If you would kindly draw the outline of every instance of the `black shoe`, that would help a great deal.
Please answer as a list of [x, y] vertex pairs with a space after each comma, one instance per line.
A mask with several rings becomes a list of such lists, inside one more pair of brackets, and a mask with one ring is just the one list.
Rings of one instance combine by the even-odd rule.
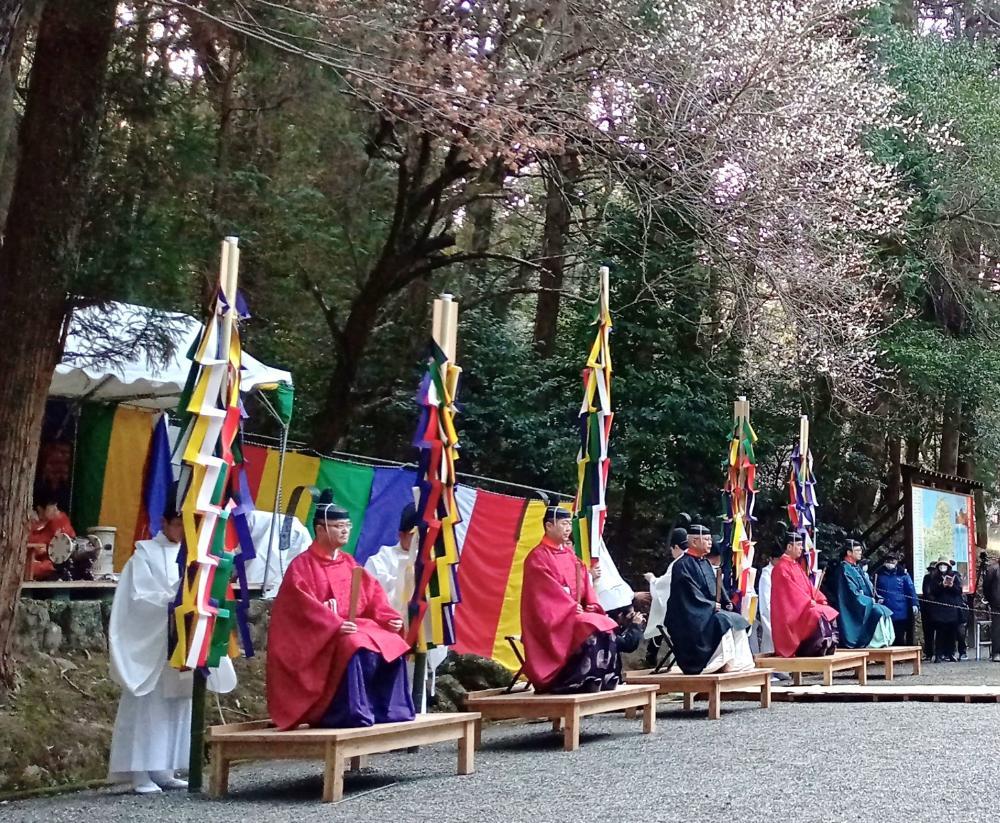
[[945, 658], [944, 658], [947, 662], [951, 662], [953, 663], [957, 662], [956, 658], [950, 655]]

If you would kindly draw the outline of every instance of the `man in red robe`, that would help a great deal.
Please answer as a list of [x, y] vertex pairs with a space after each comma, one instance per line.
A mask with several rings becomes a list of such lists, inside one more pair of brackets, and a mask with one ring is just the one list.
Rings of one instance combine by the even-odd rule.
[[349, 619], [352, 573], [358, 564], [341, 549], [347, 544], [351, 527], [348, 512], [321, 498], [314, 520], [316, 538], [308, 550], [294, 558], [287, 569], [273, 607], [268, 635], [267, 698], [271, 718], [280, 729], [292, 729], [302, 724], [331, 728], [370, 726], [376, 723], [413, 720], [414, 712], [405, 665], [405, 655], [410, 649], [401, 636], [402, 617], [391, 607], [379, 582], [363, 570], [354, 620]]
[[786, 536], [785, 552], [772, 569], [771, 582], [770, 621], [775, 654], [782, 657], [804, 657], [830, 655], [837, 649], [837, 637], [832, 625], [839, 613], [829, 605], [826, 597], [813, 586], [800, 563], [804, 548], [803, 533], [789, 531]]
[[31, 572], [33, 581], [42, 581], [54, 578], [56, 571], [46, 549], [56, 534], [63, 533], [72, 538], [77, 537], [67, 514], [61, 511], [55, 497], [46, 493], [39, 493], [34, 502], [34, 517], [29, 525], [29, 535], [28, 542], [31, 546]]
[[616, 622], [606, 615], [599, 603], [588, 571], [577, 557], [569, 541], [572, 529], [569, 511], [550, 505], [546, 510], [543, 521], [545, 533], [542, 542], [529, 553], [524, 563], [521, 605], [521, 633], [525, 654], [525, 672], [537, 692], [558, 693], [594, 692], [614, 689], [619, 682], [621, 665], [615, 636]]

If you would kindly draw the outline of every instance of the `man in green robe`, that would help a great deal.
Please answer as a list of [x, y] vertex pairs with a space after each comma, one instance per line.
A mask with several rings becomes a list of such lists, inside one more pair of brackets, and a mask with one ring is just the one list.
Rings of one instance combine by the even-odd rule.
[[841, 563], [836, 586], [839, 615], [839, 626], [840, 646], [848, 648], [881, 648], [891, 645], [895, 638], [891, 610], [879, 603], [867, 574], [859, 566], [863, 551], [862, 544], [850, 539], [841, 551]]

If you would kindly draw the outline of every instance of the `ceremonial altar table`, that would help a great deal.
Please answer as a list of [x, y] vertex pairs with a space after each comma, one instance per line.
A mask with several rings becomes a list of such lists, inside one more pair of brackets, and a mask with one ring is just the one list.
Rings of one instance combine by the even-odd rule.
[[360, 768], [366, 755], [386, 752], [450, 740], [458, 740], [458, 775], [474, 773], [474, 733], [481, 715], [471, 712], [458, 713], [436, 713], [417, 715], [413, 721], [377, 724], [369, 727], [337, 729], [303, 727], [281, 732], [268, 720], [213, 726], [207, 732], [212, 772], [209, 793], [217, 797], [227, 794], [230, 763], [236, 760], [319, 759], [324, 760], [323, 802], [338, 801], [343, 797], [345, 762], [349, 760], [352, 768]]

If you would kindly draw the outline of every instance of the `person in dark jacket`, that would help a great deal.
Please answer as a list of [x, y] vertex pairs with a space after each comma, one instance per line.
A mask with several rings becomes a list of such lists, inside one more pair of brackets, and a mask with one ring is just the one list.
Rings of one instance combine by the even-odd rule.
[[930, 563], [927, 567], [922, 580], [922, 591], [920, 599], [921, 617], [924, 647], [924, 661], [932, 661], [935, 655], [935, 645], [936, 627], [933, 620], [933, 611], [930, 604], [930, 591], [934, 570], [934, 564]]
[[886, 557], [882, 566], [876, 574], [875, 583], [876, 593], [886, 607], [891, 610], [895, 633], [895, 646], [909, 646], [914, 644], [914, 618], [918, 610], [918, 603], [913, 580], [905, 568], [901, 565], [897, 556], [891, 554]]
[[630, 653], [637, 650], [642, 640], [645, 626], [645, 617], [636, 611], [632, 604], [608, 611], [607, 615], [617, 623], [616, 633], [618, 649], [620, 653]]
[[995, 557], [988, 561], [985, 572], [981, 578], [982, 582], [981, 591], [983, 598], [989, 607], [991, 620], [990, 630], [991, 652], [990, 659], [994, 662], [1000, 662], [1000, 561]]
[[962, 620], [964, 601], [961, 577], [952, 568], [947, 559], [940, 558], [931, 576], [929, 588], [929, 605], [936, 632], [934, 662], [956, 662], [956, 648], [958, 628]]

